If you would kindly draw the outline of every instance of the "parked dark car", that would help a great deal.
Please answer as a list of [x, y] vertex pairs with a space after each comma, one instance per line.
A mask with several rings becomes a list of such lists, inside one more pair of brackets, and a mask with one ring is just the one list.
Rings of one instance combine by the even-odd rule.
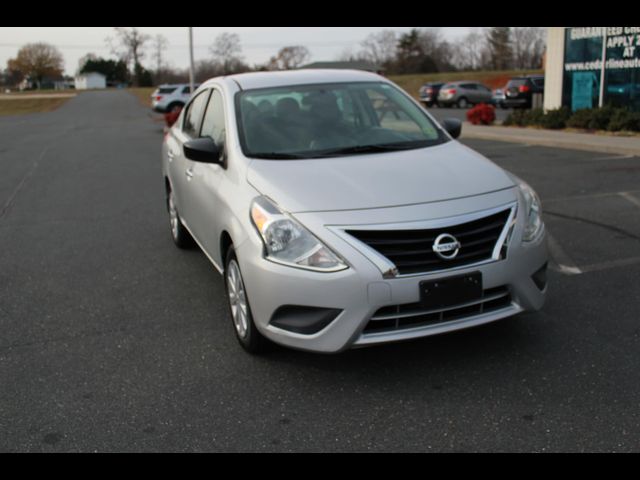
[[439, 106], [438, 101], [438, 94], [440, 90], [444, 83], [426, 83], [420, 88], [419, 93], [420, 102], [427, 107]]
[[544, 93], [544, 76], [540, 75], [532, 75], [530, 76], [516, 77], [511, 79], [507, 84], [505, 91], [505, 96], [504, 105], [509, 108], [531, 108], [532, 104], [533, 94], [538, 93]]

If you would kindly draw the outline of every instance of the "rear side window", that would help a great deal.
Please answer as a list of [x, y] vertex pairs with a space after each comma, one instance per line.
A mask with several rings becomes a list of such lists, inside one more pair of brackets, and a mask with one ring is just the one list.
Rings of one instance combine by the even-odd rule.
[[195, 97], [192, 102], [189, 103], [184, 119], [183, 128], [184, 133], [193, 138], [198, 137], [202, 117], [210, 94], [210, 90], [206, 90]]
[[160, 87], [158, 93], [161, 94], [169, 94], [173, 93], [176, 89], [176, 87]]
[[507, 86], [510, 87], [519, 87], [527, 84], [527, 79], [513, 79], [511, 80], [510, 80]]

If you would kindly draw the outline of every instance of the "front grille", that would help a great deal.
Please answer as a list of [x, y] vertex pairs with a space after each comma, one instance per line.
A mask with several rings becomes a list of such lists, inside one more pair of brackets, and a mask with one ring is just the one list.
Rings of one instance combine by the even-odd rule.
[[[504, 228], [511, 211], [507, 210], [473, 221], [452, 226], [433, 229], [417, 230], [347, 230], [346, 232], [375, 250], [388, 259], [394, 264], [401, 275], [430, 272], [463, 266], [490, 259], [497, 242]], [[445, 233], [454, 236], [461, 244], [458, 254], [454, 259], [449, 260], [443, 259], [433, 251], [433, 244], [438, 236]]]
[[364, 330], [363, 334], [395, 331], [437, 324], [463, 319], [500, 310], [509, 307], [512, 302], [510, 292], [506, 286], [483, 290], [483, 297], [476, 301], [435, 310], [422, 307], [420, 303], [416, 303], [384, 307], [378, 310], [368, 323]]

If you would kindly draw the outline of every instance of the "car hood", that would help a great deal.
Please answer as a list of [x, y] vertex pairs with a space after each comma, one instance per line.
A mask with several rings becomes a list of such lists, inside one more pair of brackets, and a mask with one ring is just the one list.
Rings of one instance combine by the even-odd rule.
[[438, 146], [415, 150], [359, 155], [336, 158], [297, 160], [252, 160], [248, 170], [248, 181], [257, 190], [277, 203], [281, 208], [292, 213], [380, 208], [433, 202], [478, 195], [513, 187], [514, 183], [505, 171], [484, 157], [456, 141], [451, 141]]

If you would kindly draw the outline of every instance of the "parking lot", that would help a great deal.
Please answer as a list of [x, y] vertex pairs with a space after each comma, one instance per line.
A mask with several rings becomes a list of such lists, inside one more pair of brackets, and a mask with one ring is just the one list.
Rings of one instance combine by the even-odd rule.
[[199, 250], [181, 251], [172, 246], [160, 170], [161, 122], [127, 92], [115, 91], [79, 94], [55, 112], [0, 119], [0, 331], [0, 451], [637, 451], [640, 446], [640, 287], [640, 158], [480, 140], [462, 141], [530, 183], [541, 194], [553, 257], [547, 305], [543, 310], [466, 331], [410, 342], [323, 356], [277, 348], [261, 358], [248, 355], [237, 345], [225, 304], [222, 278]]

